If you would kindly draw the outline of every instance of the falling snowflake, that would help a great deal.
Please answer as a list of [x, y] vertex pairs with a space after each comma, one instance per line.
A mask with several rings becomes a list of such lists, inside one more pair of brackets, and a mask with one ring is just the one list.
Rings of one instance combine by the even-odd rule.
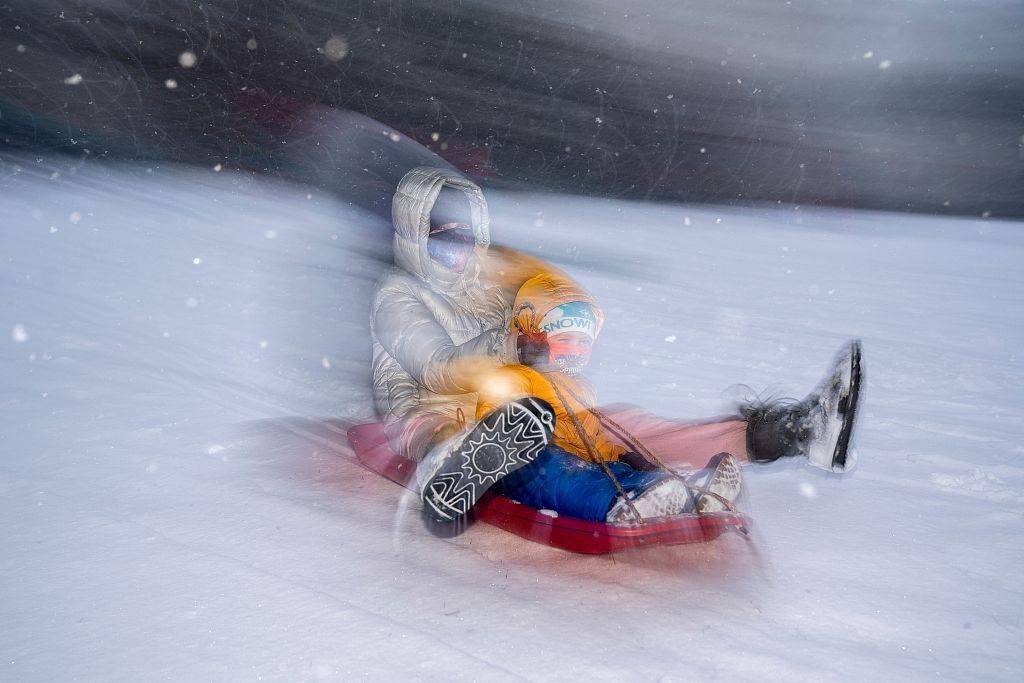
[[891, 60], [883, 60], [879, 63], [878, 68], [881, 70], [885, 70], [889, 69], [892, 64]]
[[348, 54], [349, 48], [347, 41], [343, 38], [338, 36], [333, 36], [326, 41], [323, 51], [327, 58], [333, 61], [338, 61], [344, 58]]
[[66, 85], [78, 85], [84, 80], [80, 73], [76, 73], [62, 80]]
[[187, 69], [195, 66], [197, 62], [197, 57], [192, 51], [185, 51], [178, 55], [178, 62], [180, 66]]
[[11, 338], [16, 343], [23, 343], [27, 341], [29, 337], [24, 326], [20, 324], [15, 324], [11, 332]]
[[176, 80], [172, 78], [168, 78], [165, 82], [165, 87], [168, 89], [175, 89], [179, 86]]

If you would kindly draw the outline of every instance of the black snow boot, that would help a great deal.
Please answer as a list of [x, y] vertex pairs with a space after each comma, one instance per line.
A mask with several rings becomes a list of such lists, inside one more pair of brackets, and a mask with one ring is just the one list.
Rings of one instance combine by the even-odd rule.
[[855, 463], [855, 455], [850, 447], [863, 377], [860, 341], [854, 340], [843, 347], [837, 355], [831, 372], [812, 393], [799, 402], [780, 400], [754, 402], [740, 406], [740, 413], [747, 422], [747, 446], [751, 459], [756, 462], [769, 462], [785, 456], [804, 456], [815, 466], [839, 472], [851, 469]]
[[420, 487], [424, 516], [428, 522], [449, 523], [460, 521], [487, 490], [503, 477], [534, 461], [551, 439], [555, 424], [555, 414], [549, 403], [534, 397], [527, 397], [506, 404], [489, 413], [466, 434], [438, 447], [417, 468], [423, 474]]

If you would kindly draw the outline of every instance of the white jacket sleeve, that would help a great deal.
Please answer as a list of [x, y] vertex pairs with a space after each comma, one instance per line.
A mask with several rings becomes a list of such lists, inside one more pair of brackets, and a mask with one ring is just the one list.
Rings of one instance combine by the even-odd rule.
[[434, 313], [413, 291], [402, 288], [388, 288], [380, 291], [375, 302], [372, 323], [378, 341], [390, 356], [421, 385], [433, 392], [443, 394], [466, 393], [474, 391], [475, 380], [481, 369], [514, 363], [514, 341], [509, 339], [505, 329], [497, 327], [486, 331], [462, 344], [455, 344], [445, 329], [434, 317]]

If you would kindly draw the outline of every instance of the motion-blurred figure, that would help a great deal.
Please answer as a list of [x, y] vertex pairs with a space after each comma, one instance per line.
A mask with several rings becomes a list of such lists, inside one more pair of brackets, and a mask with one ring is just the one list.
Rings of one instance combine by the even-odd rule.
[[552, 265], [505, 249], [489, 249], [487, 205], [478, 186], [451, 172], [422, 167], [409, 172], [400, 183], [393, 202], [395, 268], [381, 281], [372, 309], [375, 400], [393, 451], [418, 463], [417, 476], [427, 520], [443, 523], [459, 522], [486, 491], [494, 489], [522, 503], [588, 521], [628, 524], [652, 517], [732, 511], [741, 487], [739, 462], [768, 462], [783, 456], [805, 456], [816, 466], [840, 471], [853, 464], [847, 457], [860, 383], [860, 347], [855, 341], [843, 348], [826, 380], [802, 402], [770, 401], [741, 405], [737, 415], [692, 424], [665, 420], [631, 407], [599, 409], [595, 393], [583, 375], [605, 316], [591, 295]]
[[394, 451], [404, 457], [419, 461], [433, 444], [457, 432], [464, 420], [461, 416], [476, 414], [475, 388], [480, 371], [517, 362], [514, 341], [507, 335], [510, 306], [497, 286], [486, 284], [480, 273], [490, 240], [487, 205], [478, 186], [451, 171], [420, 167], [409, 172], [400, 182], [393, 201], [395, 267], [381, 281], [372, 306], [373, 376], [376, 406]]

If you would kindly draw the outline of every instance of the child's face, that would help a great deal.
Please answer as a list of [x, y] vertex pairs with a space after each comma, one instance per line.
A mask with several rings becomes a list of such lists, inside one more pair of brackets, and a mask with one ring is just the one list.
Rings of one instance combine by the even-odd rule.
[[549, 361], [565, 374], [572, 375], [579, 374], [588, 365], [593, 342], [589, 335], [576, 331], [569, 331], [548, 335]]

